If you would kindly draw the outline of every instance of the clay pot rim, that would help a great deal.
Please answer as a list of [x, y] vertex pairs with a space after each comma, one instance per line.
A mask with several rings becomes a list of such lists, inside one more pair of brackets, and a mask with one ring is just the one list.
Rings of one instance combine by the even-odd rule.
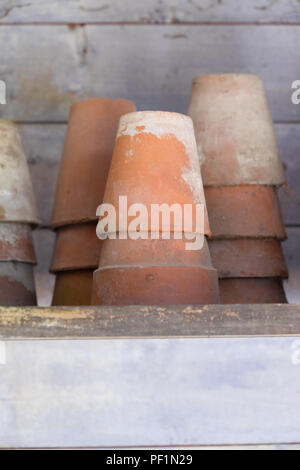
[[288, 234], [286, 233], [284, 237], [280, 237], [280, 238], [272, 236], [268, 237], [264, 236], [263, 237], [257, 236], [258, 237], [244, 235], [246, 236], [226, 236], [222, 235], [218, 236], [213, 236], [209, 237], [209, 241], [237, 241], [242, 240], [263, 241], [279, 241], [285, 242], [288, 238]]
[[94, 271], [98, 268], [99, 264], [97, 263], [94, 265], [93, 265], [77, 266], [79, 265], [67, 267], [58, 269], [59, 268], [54, 268], [52, 264], [49, 270], [49, 273], [53, 274], [64, 273], [72, 271], [81, 271], [90, 270]]
[[95, 218], [86, 218], [78, 220], [73, 220], [67, 219], [69, 220], [53, 222], [51, 225], [52, 230], [57, 231], [55, 230], [70, 227], [85, 225], [92, 225], [94, 222], [97, 226], [99, 219], [96, 215]]
[[170, 269], [176, 268], [189, 269], [201, 269], [205, 271], [215, 272], [216, 274], [217, 270], [213, 268], [212, 268], [202, 265], [160, 265], [156, 263], [157, 264], [150, 265], [152, 264], [141, 265], [143, 264], [137, 265], [124, 265], [110, 266], [100, 267], [94, 272], [109, 270], [135, 269], [153, 268]]
[[246, 74], [240, 73], [224, 73], [220, 74], [214, 74], [200, 75], [196, 77], [193, 79], [192, 84], [198, 84], [205, 80], [213, 78], [219, 78], [220, 80], [226, 78], [232, 77], [233, 78], [245, 78], [252, 79], [258, 82], [263, 83], [263, 79], [258, 75], [257, 74], [245, 73]]

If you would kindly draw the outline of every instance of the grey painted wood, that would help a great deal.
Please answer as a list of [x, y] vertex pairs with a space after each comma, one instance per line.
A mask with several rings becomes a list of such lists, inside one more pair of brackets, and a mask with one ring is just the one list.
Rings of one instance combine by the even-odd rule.
[[281, 189], [279, 193], [285, 222], [286, 225], [300, 225], [300, 125], [281, 125], [276, 125], [276, 130], [281, 157], [285, 167], [287, 179], [287, 186]]
[[6, 81], [8, 90], [7, 105], [1, 108], [3, 116], [20, 121], [66, 121], [70, 104], [80, 98], [91, 96], [120, 96], [130, 98], [136, 102], [139, 109], [157, 109], [184, 112], [188, 109], [191, 82], [194, 76], [201, 74], [226, 72], [257, 73], [264, 79], [274, 119], [278, 121], [300, 121], [300, 105], [293, 105], [291, 101], [291, 84], [300, 76], [297, 45], [299, 34], [299, 26], [183, 26], [179, 25], [161, 26], [154, 25], [138, 26], [91, 26], [72, 28], [65, 26], [1, 26], [0, 31], [0, 43], [7, 45], [2, 51], [0, 67], [0, 79]]
[[72, 307], [36, 308], [28, 307], [14, 308], [0, 307], [0, 339], [6, 340], [51, 339], [84, 339], [93, 338], [97, 339], [118, 338], [195, 338], [281, 336], [300, 336], [300, 305], [240, 305], [231, 306], [225, 305], [207, 306], [169, 306], [165, 307], [143, 306], [116, 307], [112, 306], [92, 307]]
[[288, 239], [283, 245], [284, 252], [287, 262], [290, 276], [288, 281], [285, 282], [285, 290], [287, 294], [288, 299], [290, 303], [295, 303], [300, 304], [300, 228], [289, 228], [287, 232], [288, 232]]
[[28, 22], [106, 22], [138, 22], [161, 23], [194, 22], [283, 22], [293, 23], [300, 20], [299, 3], [295, 0], [253, 0], [249, 1], [233, 0], [104, 0], [54, 0], [50, 2], [46, 0], [2, 0], [0, 8], [0, 19], [2, 23], [13, 22], [21, 23]]
[[144, 446], [235, 445], [272, 443], [286, 449], [285, 444], [298, 442], [300, 425], [299, 394], [300, 387], [299, 360], [299, 339], [259, 339], [150, 340], [100, 341], [14, 342], [6, 344], [6, 364], [0, 366], [0, 447], [61, 447]]

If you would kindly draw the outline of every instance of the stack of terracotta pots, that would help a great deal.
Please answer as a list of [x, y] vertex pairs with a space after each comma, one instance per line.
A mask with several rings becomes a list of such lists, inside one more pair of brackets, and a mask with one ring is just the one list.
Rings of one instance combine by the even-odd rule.
[[96, 214], [97, 208], [102, 201], [107, 177], [111, 161], [115, 139], [119, 122], [121, 116], [136, 109], [135, 104], [127, 100], [102, 98], [104, 99], [92, 99], [74, 104], [71, 109], [69, 123], [62, 158], [57, 186], [56, 196], [52, 220], [52, 226], [57, 232], [56, 244], [51, 268], [51, 272], [56, 273], [56, 282], [53, 301], [53, 305], [69, 306], [76, 305], [91, 305], [93, 271], [98, 267], [101, 248], [101, 242], [96, 235], [96, 227], [97, 221]]
[[[187, 116], [172, 113], [156, 112], [137, 112], [122, 117], [116, 141], [115, 148], [104, 197], [104, 203], [111, 204], [119, 215], [114, 233], [103, 242], [99, 268], [94, 274], [93, 305], [159, 305], [192, 304], [212, 304], [219, 303], [218, 272], [213, 268], [205, 235], [211, 235], [205, 207], [205, 222], [199, 231], [193, 217], [191, 234], [204, 240], [204, 247], [200, 250], [190, 251], [186, 250], [186, 237], [172, 219], [168, 227], [160, 220], [153, 221], [151, 214], [152, 204], [165, 204], [170, 207], [177, 203], [183, 209], [188, 203], [193, 209], [198, 204], [206, 205], [192, 120]], [[130, 231], [133, 213], [129, 211], [125, 229], [124, 221], [128, 214], [120, 213], [120, 197], [127, 196], [127, 208], [134, 207], [134, 214], [142, 213], [141, 205], [145, 210], [147, 223], [140, 223], [134, 237]], [[100, 237], [105, 233], [98, 231]]]
[[282, 281], [288, 274], [280, 242], [285, 239], [286, 235], [275, 188], [285, 183], [285, 178], [277, 147], [273, 123], [270, 115], [262, 81], [259, 77], [246, 75], [213, 75], [194, 79], [189, 113], [193, 120], [201, 163], [204, 186], [213, 237], [210, 243], [212, 258], [220, 277], [221, 302], [225, 304], [286, 303], [286, 299]]
[[33, 269], [36, 262], [32, 237], [32, 227], [39, 223], [37, 213], [33, 190], [26, 158], [18, 129], [12, 122], [1, 119], [0, 124], [0, 306], [29, 306], [36, 305], [36, 298]]

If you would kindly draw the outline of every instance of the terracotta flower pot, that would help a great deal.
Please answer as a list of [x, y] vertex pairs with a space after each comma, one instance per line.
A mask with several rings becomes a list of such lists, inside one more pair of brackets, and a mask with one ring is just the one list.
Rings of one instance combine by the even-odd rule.
[[32, 236], [31, 227], [26, 224], [4, 223], [0, 223], [0, 261], [16, 261], [33, 264], [36, 264], [36, 260]]
[[36, 305], [36, 299], [34, 279], [33, 268], [33, 264], [4, 261], [0, 261], [0, 306], [32, 306]]
[[7, 222], [26, 223], [36, 225], [39, 223], [35, 201], [32, 185], [26, 158], [19, 133], [17, 127], [10, 121], [0, 119], [0, 221]]
[[186, 240], [162, 240], [112, 240], [108, 239], [103, 242], [100, 260], [100, 267], [94, 274], [92, 305], [143, 305], [207, 304], [219, 304], [218, 277], [216, 270], [212, 268], [211, 260], [206, 239], [201, 251], [186, 251]]
[[217, 270], [221, 279], [228, 278], [284, 278], [288, 278], [288, 271], [280, 242], [276, 240], [248, 240], [210, 240], [209, 246], [214, 266]]
[[100, 268], [116, 267], [137, 266], [141, 267], [146, 266], [189, 266], [209, 268], [213, 269], [207, 241], [205, 239], [202, 250], [188, 251], [186, 247], [187, 240], [184, 238], [181, 240], [175, 240], [173, 236], [171, 240], [165, 240], [161, 239], [157, 240], [130, 240], [132, 239], [122, 240], [119, 239], [113, 240], [108, 239], [103, 242], [100, 260]]
[[97, 270], [94, 274], [94, 285], [92, 301], [92, 305], [143, 305], [210, 304], [219, 303], [219, 290], [216, 270], [210, 269], [193, 267], [173, 266], [169, 267], [165, 266], [148, 266], [146, 267], [123, 267], [110, 269], [108, 268]]
[[55, 249], [50, 272], [56, 272], [83, 269], [97, 269], [99, 264], [102, 241], [97, 238], [96, 231], [96, 223], [91, 223], [89, 224], [73, 225], [57, 229], [57, 235]]
[[230, 305], [239, 304], [266, 304], [287, 303], [286, 297], [281, 279], [224, 279], [220, 281], [221, 303]]
[[280, 161], [273, 124], [261, 79], [257, 76], [232, 74], [234, 75], [214, 75], [199, 77], [194, 79], [189, 114], [194, 122], [196, 138], [202, 162], [202, 173], [204, 186], [219, 186], [251, 184], [274, 185], [280, 185], [285, 183], [285, 177], [282, 165]]
[[282, 240], [286, 238], [286, 233], [281, 214], [280, 206], [276, 192], [272, 187], [256, 186], [241, 186], [210, 188], [205, 188], [205, 194], [213, 238], [238, 238], [242, 237], [251, 238], [276, 238]]
[[116, 100], [105, 98], [101, 99], [93, 99], [77, 103], [72, 106], [70, 114], [70, 119], [63, 152], [57, 186], [52, 222], [53, 228], [90, 221], [96, 221], [96, 211], [98, 206], [102, 201], [107, 177], [111, 161], [116, 134], [121, 116], [136, 109], [135, 105], [130, 101], [120, 99]]
[[93, 280], [93, 269], [89, 270], [84, 270], [60, 272], [56, 274], [56, 280], [52, 305], [55, 306], [86, 306], [91, 305], [91, 301]]
[[[185, 204], [190, 204], [194, 207], [198, 204], [205, 204], [205, 200], [196, 145], [192, 120], [187, 116], [175, 113], [157, 112], [148, 111], [128, 114], [121, 118], [115, 148], [104, 197], [104, 203], [111, 203], [119, 213], [119, 196], [128, 196], [128, 207], [137, 203], [142, 204], [147, 208], [149, 216], [148, 225], [154, 229], [162, 231], [162, 224], [151, 225], [150, 217], [152, 204], [166, 204], [170, 206], [174, 204], [179, 204], [183, 210]], [[198, 231], [210, 235], [208, 219], [206, 214], [205, 227]], [[176, 229], [174, 221], [171, 221], [171, 232]], [[196, 231], [195, 214], [194, 210], [193, 231]]]

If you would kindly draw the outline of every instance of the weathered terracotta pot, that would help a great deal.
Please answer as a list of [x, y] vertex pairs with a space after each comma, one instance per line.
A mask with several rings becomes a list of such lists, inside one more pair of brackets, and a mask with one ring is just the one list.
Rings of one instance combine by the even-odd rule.
[[70, 114], [70, 119], [63, 152], [57, 185], [56, 196], [52, 220], [52, 228], [96, 220], [96, 209], [102, 201], [107, 177], [111, 161], [116, 134], [121, 116], [136, 109], [135, 104], [131, 101], [120, 99], [116, 100], [105, 98], [100, 99], [93, 99], [77, 103], [72, 106]]
[[220, 278], [269, 278], [273, 277], [278, 278], [288, 278], [288, 270], [279, 240], [210, 240], [209, 246], [214, 267], [217, 269]]
[[241, 237], [252, 238], [276, 238], [282, 240], [286, 238], [286, 233], [281, 214], [280, 206], [276, 192], [273, 187], [256, 186], [241, 186], [210, 188], [205, 188], [205, 193], [212, 233], [214, 238], [237, 238]]
[[60, 272], [56, 274], [56, 280], [52, 305], [55, 306], [86, 306], [91, 305], [91, 301], [93, 280], [93, 269], [88, 270], [84, 270]]
[[180, 304], [184, 305], [195, 304], [212, 304], [219, 303], [219, 290], [216, 270], [193, 267], [185, 267], [181, 266], [177, 267], [157, 266], [123, 267], [112, 269], [107, 268], [97, 270], [94, 274], [92, 305], [173, 305]]
[[220, 281], [221, 303], [224, 304], [268, 304], [287, 303], [286, 297], [281, 279], [224, 279]]
[[204, 186], [220, 186], [248, 184], [280, 185], [285, 183], [285, 177], [282, 165], [280, 161], [273, 124], [265, 94], [262, 81], [258, 76], [234, 74], [230, 75], [212, 75], [195, 78], [193, 85], [189, 114], [194, 122], [196, 138], [202, 163], [202, 174]]
[[[174, 204], [179, 204], [183, 210], [185, 204], [190, 204], [194, 209], [199, 204], [205, 204], [205, 200], [192, 119], [181, 114], [149, 111], [128, 114], [121, 118], [113, 157], [104, 197], [104, 203], [111, 203], [119, 213], [119, 196], [128, 196], [128, 207], [135, 203], [143, 204], [147, 208], [149, 216], [148, 225], [157, 230], [163, 231], [162, 223], [154, 224], [150, 221], [151, 204], [166, 204], [170, 206]], [[205, 227], [198, 230], [199, 233], [210, 235], [209, 223], [206, 212], [205, 217]], [[194, 211], [192, 232], [196, 232], [196, 210]], [[172, 219], [171, 224], [171, 231], [175, 231], [176, 227]], [[133, 219], [129, 217], [129, 222]], [[122, 229], [119, 224], [118, 229]]]
[[27, 263], [36, 264], [36, 260], [33, 242], [31, 229], [30, 225], [25, 224], [5, 223], [0, 223], [0, 261], [17, 261]]
[[18, 129], [11, 121], [0, 119], [0, 221], [7, 222], [26, 223], [36, 225], [39, 223], [32, 185], [26, 158]]
[[57, 235], [55, 249], [50, 272], [54, 272], [83, 269], [97, 269], [99, 264], [102, 241], [97, 238], [96, 231], [96, 223], [89, 223], [91, 224], [72, 225], [57, 229]]
[[132, 239], [122, 240], [119, 239], [113, 240], [108, 239], [103, 242], [100, 261], [100, 268], [132, 266], [190, 266], [208, 268], [213, 268], [207, 242], [205, 239], [202, 250], [188, 251], [186, 247], [187, 240], [184, 238], [181, 240], [175, 240], [174, 237], [170, 240], [130, 240]]
[[33, 264], [14, 262], [6, 262], [0, 261], [0, 306], [33, 306], [37, 303], [36, 299], [34, 279], [33, 268]]

